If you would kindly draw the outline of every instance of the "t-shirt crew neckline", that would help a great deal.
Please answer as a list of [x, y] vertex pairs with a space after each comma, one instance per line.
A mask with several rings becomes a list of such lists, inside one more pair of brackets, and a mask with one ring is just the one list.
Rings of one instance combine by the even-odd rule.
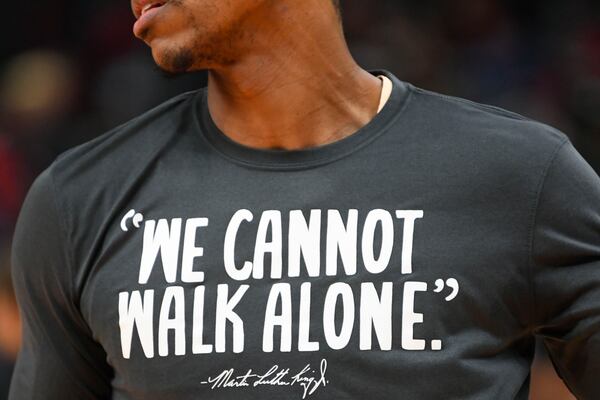
[[389, 71], [381, 69], [368, 71], [374, 76], [383, 75], [389, 78], [393, 83], [391, 95], [380, 112], [373, 117], [371, 121], [355, 132], [339, 140], [321, 145], [297, 150], [265, 149], [250, 147], [233, 140], [226, 135], [217, 127], [209, 113], [207, 99], [207, 88], [203, 88], [196, 97], [194, 107], [196, 114], [196, 123], [201, 136], [218, 152], [229, 160], [243, 166], [263, 169], [286, 170], [299, 169], [321, 165], [334, 161], [349, 155], [366, 145], [385, 132], [395, 119], [399, 117], [407, 102], [410, 92], [410, 86], [397, 78]]

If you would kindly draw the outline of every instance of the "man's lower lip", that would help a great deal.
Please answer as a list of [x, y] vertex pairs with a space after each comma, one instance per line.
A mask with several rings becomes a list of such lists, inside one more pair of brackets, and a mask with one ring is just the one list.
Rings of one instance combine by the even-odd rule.
[[155, 7], [145, 12], [138, 18], [133, 27], [133, 31], [135, 35], [139, 37], [140, 34], [145, 30], [146, 30], [151, 21], [161, 10], [165, 5]]

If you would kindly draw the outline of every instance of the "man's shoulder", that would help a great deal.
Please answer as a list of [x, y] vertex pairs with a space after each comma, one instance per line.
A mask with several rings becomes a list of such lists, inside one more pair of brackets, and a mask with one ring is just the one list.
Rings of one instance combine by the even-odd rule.
[[50, 168], [58, 181], [68, 181], [78, 177], [110, 173], [114, 179], [120, 170], [134, 168], [136, 163], [142, 163], [146, 157], [150, 157], [169, 141], [172, 136], [176, 134], [184, 116], [196, 94], [203, 89], [199, 89], [180, 94], [166, 101], [130, 120], [88, 141], [71, 148], [60, 154], [52, 164]]
[[568, 136], [557, 128], [542, 122], [503, 108], [470, 100], [464, 98], [442, 94], [411, 85], [414, 97], [421, 114], [428, 120], [428, 126], [432, 129], [446, 132], [450, 139], [479, 146], [481, 151], [488, 149], [494, 151], [510, 150], [513, 154], [532, 155], [542, 155], [548, 152], [552, 153], [555, 148], [568, 140]]

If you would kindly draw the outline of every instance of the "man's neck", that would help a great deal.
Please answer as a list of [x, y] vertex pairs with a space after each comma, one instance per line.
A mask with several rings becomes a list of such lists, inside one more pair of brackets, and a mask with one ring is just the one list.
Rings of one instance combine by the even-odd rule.
[[216, 125], [233, 140], [249, 147], [293, 150], [321, 145], [336, 141], [355, 132], [370, 121], [376, 115], [381, 92], [381, 80], [359, 67], [351, 57], [340, 29], [330, 20], [337, 17], [323, 12], [317, 6], [313, 12], [308, 6], [302, 20], [309, 21], [309, 25], [290, 15], [283, 8], [279, 19], [284, 26], [267, 26], [257, 19], [256, 26], [248, 27], [253, 34], [253, 47], [234, 64], [209, 70], [208, 97], [209, 110]]

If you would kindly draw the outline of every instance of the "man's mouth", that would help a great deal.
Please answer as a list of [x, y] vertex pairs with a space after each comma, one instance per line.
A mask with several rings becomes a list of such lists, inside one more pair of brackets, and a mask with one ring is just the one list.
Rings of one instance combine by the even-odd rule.
[[136, 19], [138, 19], [150, 10], [158, 8], [166, 4], [168, 0], [140, 0], [134, 1], [133, 8], [133, 12]]
[[133, 6], [133, 11], [136, 18], [136, 21], [133, 27], [133, 32], [136, 37], [143, 38], [151, 25], [156, 15], [160, 13], [162, 7], [166, 5], [170, 0], [133, 0], [132, 4]]
[[154, 3], [148, 4], [143, 7], [141, 11], [141, 15], [140, 16], [144, 15], [147, 11], [151, 10], [151, 9], [160, 7], [165, 4], [163, 3], [165, 2], [158, 2]]

